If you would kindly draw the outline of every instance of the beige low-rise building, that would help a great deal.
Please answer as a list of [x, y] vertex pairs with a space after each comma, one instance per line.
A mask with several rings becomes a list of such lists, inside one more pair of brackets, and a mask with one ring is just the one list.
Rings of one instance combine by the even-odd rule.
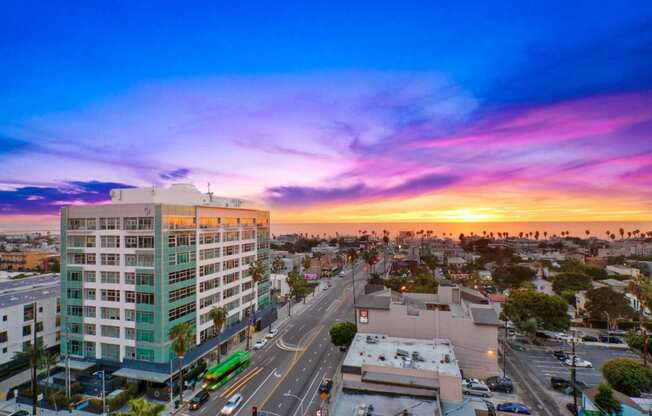
[[408, 293], [402, 294], [388, 290], [363, 296], [358, 299], [356, 306], [356, 319], [359, 332], [382, 334], [389, 337], [399, 337], [425, 340], [446, 339], [450, 341], [465, 377], [478, 377], [482, 378], [499, 374], [497, 355], [498, 342], [497, 337], [498, 327], [502, 326], [495, 309], [491, 305], [472, 303], [464, 300], [460, 287], [448, 284], [440, 285], [438, 294], [416, 294]]

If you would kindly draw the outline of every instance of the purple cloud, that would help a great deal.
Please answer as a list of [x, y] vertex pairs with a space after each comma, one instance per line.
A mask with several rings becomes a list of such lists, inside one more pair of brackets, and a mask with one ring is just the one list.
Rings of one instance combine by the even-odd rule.
[[281, 206], [288, 205], [306, 205], [327, 204], [345, 201], [349, 202], [365, 200], [374, 200], [383, 198], [412, 197], [433, 192], [459, 182], [461, 178], [455, 176], [443, 174], [428, 174], [408, 180], [398, 185], [384, 188], [380, 187], [371, 187], [361, 183], [349, 186], [335, 187], [284, 186], [268, 188], [266, 192], [266, 200], [272, 204]]
[[0, 190], [0, 214], [4, 215], [19, 214], [57, 214], [62, 206], [80, 203], [92, 204], [110, 201], [110, 190], [117, 188], [129, 188], [133, 187], [127, 184], [112, 182], [89, 181], [85, 182], [79, 181], [69, 181], [57, 187], [47, 187], [27, 186], [6, 190]]
[[177, 180], [186, 178], [189, 174], [190, 170], [186, 168], [178, 168], [178, 169], [160, 172], [159, 174], [160, 178], [164, 179], [165, 180]]

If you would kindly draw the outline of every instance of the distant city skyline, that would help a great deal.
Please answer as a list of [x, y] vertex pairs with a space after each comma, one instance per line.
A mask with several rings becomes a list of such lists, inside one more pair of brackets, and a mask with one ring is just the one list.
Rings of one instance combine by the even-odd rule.
[[554, 2], [512, 5], [495, 1], [473, 5], [427, 2], [396, 6], [389, 2], [279, 4], [275, 2], [230, 5], [169, 3], [166, 8], [132, 4], [107, 10], [94, 3], [67, 5], [15, 3], [7, 7], [8, 20], [0, 31], [0, 167], [0, 230], [55, 224], [61, 205], [108, 203], [110, 188], [189, 182], [220, 195], [258, 200], [271, 208], [273, 223], [491, 222], [562, 221], [650, 221], [652, 209], [652, 3]]

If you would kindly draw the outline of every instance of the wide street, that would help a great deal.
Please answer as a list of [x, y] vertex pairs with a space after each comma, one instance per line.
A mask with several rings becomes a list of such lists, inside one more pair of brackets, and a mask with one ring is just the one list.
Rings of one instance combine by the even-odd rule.
[[[257, 406], [260, 415], [264, 410], [265, 414], [286, 416], [313, 415], [321, 400], [318, 393], [319, 384], [324, 377], [332, 377], [344, 354], [330, 343], [329, 327], [338, 320], [353, 320], [351, 268], [346, 268], [344, 278], [332, 277], [332, 287], [316, 295], [316, 299], [297, 315], [293, 315], [279, 330], [279, 334], [259, 351], [253, 351], [251, 366], [227, 385], [211, 393], [211, 400], [193, 414], [217, 415], [229, 397], [237, 392], [245, 398], [235, 415], [251, 415], [252, 407]], [[356, 295], [361, 295], [367, 276], [361, 261], [356, 268]]]

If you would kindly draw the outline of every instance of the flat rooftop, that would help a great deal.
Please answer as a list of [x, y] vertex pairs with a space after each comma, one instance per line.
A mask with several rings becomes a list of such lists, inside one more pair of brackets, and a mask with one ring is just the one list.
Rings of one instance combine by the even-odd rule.
[[339, 391], [336, 400], [332, 414], [335, 415], [350, 416], [367, 415], [367, 412], [359, 413], [357, 412], [369, 406], [373, 406], [372, 415], [398, 415], [406, 409], [410, 411], [412, 416], [437, 416], [441, 415], [438, 404], [436, 400], [427, 400], [405, 396], [387, 396], [375, 394], [354, 394], [346, 393]]
[[[342, 366], [355, 367], [361, 367], [365, 364], [387, 367], [421, 369], [451, 376], [461, 376], [458, 363], [449, 340], [443, 339], [429, 340], [409, 338], [389, 337], [382, 334], [366, 333], [358, 333], [352, 343]], [[401, 356], [398, 352], [405, 353], [407, 357]], [[367, 341], [368, 336], [372, 342]], [[413, 360], [415, 356], [419, 358]]]
[[4, 308], [20, 304], [23, 304], [43, 299], [60, 296], [60, 279], [58, 273], [54, 273], [13, 280], [0, 281], [0, 308]]

